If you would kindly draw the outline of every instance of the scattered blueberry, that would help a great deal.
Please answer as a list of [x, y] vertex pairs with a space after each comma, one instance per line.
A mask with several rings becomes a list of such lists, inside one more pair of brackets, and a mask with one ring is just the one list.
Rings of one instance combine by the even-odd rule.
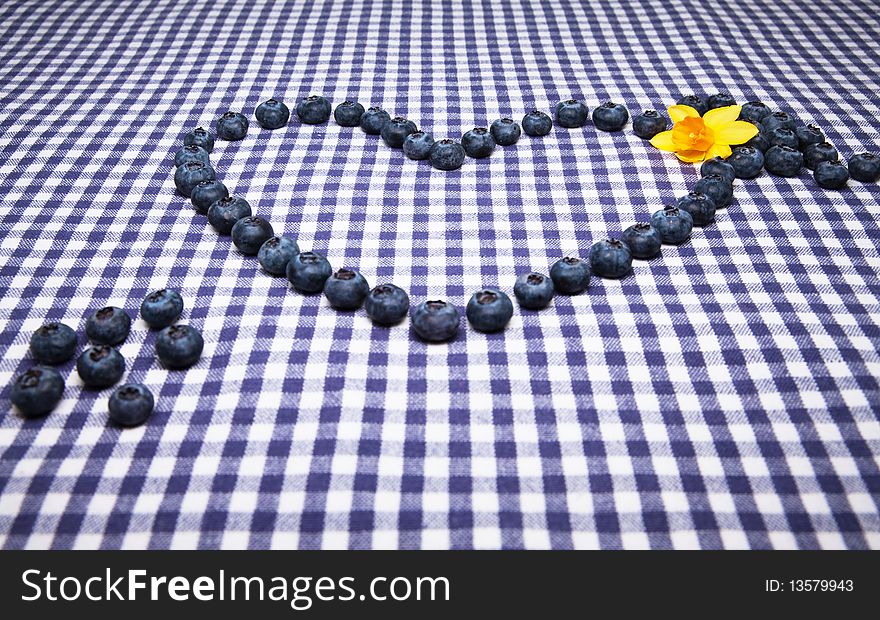
[[89, 316], [86, 322], [85, 330], [91, 342], [98, 344], [102, 344], [114, 346], [124, 342], [130, 332], [131, 318], [125, 311], [117, 307], [108, 306], [98, 310]]
[[85, 350], [78, 358], [76, 364], [77, 372], [84, 384], [91, 388], [106, 388], [118, 382], [123, 376], [125, 369], [125, 361], [122, 355], [115, 349], [107, 345], [98, 345]]
[[715, 174], [719, 175], [732, 184], [736, 177], [736, 172], [732, 165], [724, 159], [720, 157], [715, 157], [705, 161], [701, 166], [700, 171], [701, 175], [704, 176]]
[[583, 127], [586, 123], [589, 117], [589, 113], [588, 108], [585, 103], [573, 99], [569, 99], [558, 103], [555, 109], [556, 120], [556, 124], [565, 128], [576, 128]]
[[795, 119], [787, 113], [783, 111], [776, 111], [765, 117], [761, 122], [762, 125], [768, 133], [779, 127], [781, 127], [792, 130], [792, 131], [796, 129], [797, 123]]
[[455, 306], [444, 301], [424, 301], [412, 310], [411, 321], [414, 330], [421, 339], [431, 342], [440, 342], [449, 340], [457, 334], [459, 329], [460, 317], [459, 311]]
[[578, 294], [586, 290], [590, 284], [591, 273], [589, 265], [577, 258], [571, 257], [566, 257], [559, 260], [552, 265], [550, 271], [550, 277], [553, 283], [555, 291], [561, 294], [568, 295]]
[[685, 211], [691, 215], [694, 225], [702, 227], [711, 224], [714, 220], [717, 207], [713, 199], [702, 192], [693, 191], [677, 200], [676, 205], [679, 209]]
[[133, 427], [143, 424], [150, 416], [154, 407], [154, 397], [148, 388], [141, 384], [124, 384], [115, 390], [109, 399], [109, 419], [120, 426]]
[[209, 207], [215, 202], [229, 195], [228, 190], [224, 184], [215, 179], [200, 182], [192, 189], [190, 198], [193, 205], [197, 212], [203, 215], [207, 215]]
[[249, 126], [249, 122], [247, 117], [240, 113], [228, 111], [217, 120], [216, 127], [217, 136], [223, 140], [232, 141], [237, 141], [242, 139], [246, 136]]
[[743, 120], [754, 123], [760, 123], [763, 119], [771, 114], [772, 110], [765, 104], [759, 101], [753, 101], [745, 104], [741, 107], [740, 119]]
[[331, 103], [323, 96], [312, 95], [300, 101], [296, 108], [296, 113], [301, 122], [315, 125], [327, 122], [331, 113]]
[[825, 141], [825, 136], [821, 129], [816, 124], [810, 124], [806, 125], [800, 125], [796, 128], [795, 132], [799, 142], [798, 146], [802, 151], [808, 146], [812, 144], [818, 144]]
[[159, 334], [156, 340], [155, 349], [158, 358], [167, 368], [176, 369], [183, 369], [194, 365], [200, 358], [204, 345], [203, 337], [199, 331], [188, 325], [175, 325], [164, 328]]
[[688, 239], [691, 233], [693, 225], [693, 220], [690, 213], [675, 206], [670, 205], [652, 214], [651, 223], [658, 231], [664, 244], [677, 245], [682, 243]]
[[365, 312], [373, 322], [385, 326], [397, 324], [405, 317], [409, 310], [410, 304], [408, 294], [402, 289], [392, 284], [381, 284], [372, 289], [364, 301]]
[[595, 243], [590, 249], [590, 262], [592, 272], [602, 278], [620, 278], [628, 274], [632, 269], [632, 254], [630, 248], [624, 243], [616, 239], [608, 239]]
[[794, 131], [785, 127], [778, 127], [767, 133], [767, 136], [769, 147], [778, 146], [786, 146], [795, 149], [799, 149], [799, 140]]
[[880, 177], [880, 157], [873, 153], [867, 152], [855, 155], [849, 159], [848, 166], [848, 170], [851, 177], [855, 180], [868, 183], [877, 182]]
[[232, 240], [237, 249], [243, 254], [252, 256], [257, 255], [262, 245], [275, 234], [271, 223], [258, 216], [247, 216], [238, 220], [233, 226], [231, 232]]
[[727, 93], [717, 93], [717, 94], [710, 96], [707, 103], [710, 110], [718, 108], [736, 105], [736, 101], [734, 97]]
[[65, 385], [62, 377], [56, 370], [43, 366], [36, 366], [18, 376], [13, 383], [10, 390], [10, 400], [18, 409], [25, 418], [36, 418], [44, 416], [51, 412], [62, 398]]
[[660, 252], [662, 243], [659, 232], [649, 224], [645, 223], [639, 223], [629, 227], [623, 231], [620, 240], [629, 248], [632, 258], [641, 259], [649, 259], [657, 256]]
[[51, 322], [43, 325], [32, 334], [30, 341], [30, 350], [33, 357], [38, 363], [55, 365], [64, 363], [73, 357], [76, 351], [78, 339], [75, 331], [63, 323]]
[[208, 153], [212, 152], [214, 145], [214, 135], [200, 126], [185, 135], [184, 140], [184, 145], [196, 145], [205, 149]]
[[756, 122], [755, 124], [758, 129], [758, 133], [743, 145], [757, 149], [763, 154], [770, 146], [768, 135], [761, 124]]
[[592, 116], [593, 122], [597, 129], [608, 132], [620, 131], [625, 126], [629, 119], [629, 115], [626, 107], [621, 104], [617, 104], [609, 101], [594, 109]]
[[804, 164], [804, 155], [793, 147], [781, 146], [774, 146], [767, 150], [764, 157], [764, 166], [769, 173], [779, 176], [788, 177], [792, 177], [797, 176]]
[[290, 111], [287, 105], [276, 99], [272, 98], [258, 105], [255, 111], [255, 116], [257, 121], [263, 128], [272, 130], [281, 128], [288, 123], [290, 116]]
[[448, 171], [457, 169], [461, 167], [465, 158], [465, 151], [461, 144], [451, 139], [446, 139], [435, 142], [432, 147], [429, 154], [431, 165], [435, 168]]
[[369, 107], [363, 114], [360, 120], [360, 126], [363, 131], [370, 135], [380, 135], [382, 130], [386, 123], [390, 121], [391, 117], [385, 110], [377, 107]]
[[649, 140], [659, 133], [666, 130], [668, 126], [668, 122], [666, 118], [654, 110], [646, 110], [633, 118], [633, 132], [636, 136], [646, 140]]
[[536, 137], [545, 136], [549, 134], [552, 128], [553, 123], [551, 118], [545, 113], [535, 108], [524, 116], [521, 123], [523, 132], [527, 135]]
[[527, 309], [534, 310], [539, 310], [545, 308], [551, 301], [555, 294], [554, 284], [550, 277], [536, 273], [527, 273], [517, 277], [514, 287], [514, 294], [520, 306]]
[[332, 267], [325, 257], [313, 252], [302, 252], [293, 257], [288, 263], [286, 271], [287, 278], [297, 290], [307, 293], [316, 293], [322, 291], [325, 283], [332, 273]]
[[258, 252], [258, 260], [263, 269], [269, 274], [277, 276], [281, 276], [286, 274], [287, 265], [291, 259], [299, 253], [299, 248], [297, 242], [290, 238], [273, 236], [264, 242]]
[[702, 177], [694, 186], [693, 191], [702, 193], [710, 197], [715, 204], [716, 208], [724, 208], [730, 205], [732, 200], [733, 192], [732, 184], [719, 174], [711, 174]]
[[326, 281], [323, 288], [324, 294], [332, 307], [338, 310], [349, 311], [359, 309], [370, 292], [370, 288], [364, 276], [355, 270], [341, 269], [331, 275]]
[[822, 161], [816, 166], [814, 174], [815, 179], [819, 186], [826, 189], [841, 189], [846, 186], [849, 178], [849, 173], [847, 167], [843, 162], [837, 161]]
[[746, 146], [741, 146], [732, 148], [732, 155], [728, 157], [727, 162], [732, 165], [736, 173], [737, 178], [744, 179], [749, 179], [757, 177], [760, 173], [764, 164], [764, 158], [762, 152], [754, 147]]
[[147, 295], [140, 306], [140, 315], [152, 330], [160, 330], [172, 324], [178, 320], [184, 308], [183, 300], [179, 293], [173, 290], [161, 289]]
[[521, 135], [521, 128], [513, 119], [505, 117], [496, 120], [491, 124], [490, 129], [491, 134], [496, 143], [501, 146], [509, 146], [515, 144], [519, 139]]
[[491, 155], [495, 147], [496, 143], [487, 129], [483, 127], [477, 127], [465, 133], [462, 137], [461, 142], [466, 154], [473, 158], [485, 158]]
[[201, 161], [190, 161], [177, 168], [174, 177], [176, 187], [180, 193], [189, 198], [195, 186], [202, 181], [208, 181], [215, 180], [216, 174], [213, 168], [209, 165]]
[[423, 131], [417, 131], [408, 135], [404, 141], [403, 146], [403, 151], [408, 158], [415, 160], [423, 160], [428, 158], [432, 147], [435, 142], [431, 134]]
[[513, 305], [508, 295], [501, 291], [493, 289], [484, 289], [473, 294], [466, 307], [466, 316], [471, 325], [478, 331], [490, 333], [504, 329], [513, 315]]
[[334, 117], [336, 121], [340, 126], [349, 127], [353, 127], [358, 126], [365, 111], [363, 105], [355, 101], [346, 100], [339, 104], [334, 111]]
[[839, 155], [835, 147], [827, 142], [817, 144], [813, 144], [806, 147], [803, 152], [804, 156], [804, 165], [811, 170], [815, 170], [819, 163], [826, 161], [838, 161]]
[[237, 221], [252, 214], [251, 208], [248, 202], [243, 198], [231, 196], [226, 196], [210, 205], [207, 214], [208, 220], [212, 227], [221, 235], [229, 235]]
[[174, 163], [177, 168], [184, 164], [193, 161], [200, 161], [210, 166], [210, 157], [208, 151], [198, 145], [193, 144], [184, 146], [177, 151], [174, 158]]
[[685, 105], [695, 109], [702, 116], [710, 109], [706, 100], [696, 95], [692, 94], [683, 96], [677, 101], [677, 105]]
[[384, 141], [389, 147], [396, 148], [402, 148], [404, 142], [407, 136], [417, 131], [417, 127], [414, 122], [401, 117], [394, 117], [385, 123], [381, 131], [381, 135]]

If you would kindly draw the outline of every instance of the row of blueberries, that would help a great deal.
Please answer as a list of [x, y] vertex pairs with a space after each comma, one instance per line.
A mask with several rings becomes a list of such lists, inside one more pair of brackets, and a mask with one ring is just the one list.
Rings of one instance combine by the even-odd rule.
[[[44, 417], [54, 409], [62, 397], [65, 385], [62, 375], [53, 367], [71, 360], [78, 347], [78, 334], [66, 324], [53, 322], [42, 326], [34, 332], [30, 340], [31, 355], [38, 364], [17, 377], [11, 387], [11, 400], [25, 418]], [[123, 356], [114, 348], [126, 340], [131, 330], [131, 318], [122, 308], [108, 306], [95, 311], [86, 319], [85, 332], [92, 345], [80, 354], [76, 362], [77, 373], [86, 387], [99, 390], [113, 386], [122, 379], [126, 366]], [[151, 330], [159, 330], [155, 344], [156, 357], [169, 369], [185, 369], [196, 363], [201, 355], [204, 343], [201, 333], [189, 325], [176, 325], [184, 306], [182, 297], [175, 291], [164, 289], [150, 293], [141, 304], [140, 315]], [[111, 394], [108, 404], [110, 420], [119, 425], [127, 427], [140, 425], [151, 415], [155, 400], [149, 389], [142, 384], [128, 383], [119, 387]]]

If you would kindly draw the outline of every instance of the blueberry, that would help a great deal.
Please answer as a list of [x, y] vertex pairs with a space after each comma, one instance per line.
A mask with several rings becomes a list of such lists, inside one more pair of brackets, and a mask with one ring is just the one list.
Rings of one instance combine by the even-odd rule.
[[789, 146], [774, 146], [766, 151], [764, 165], [768, 172], [777, 176], [790, 177], [797, 176], [804, 164], [804, 157], [801, 152]]
[[799, 140], [794, 131], [785, 127], [778, 127], [767, 133], [767, 139], [770, 147], [777, 146], [786, 146], [795, 149], [799, 149]]
[[746, 146], [741, 146], [732, 148], [732, 155], [728, 157], [727, 162], [732, 165], [736, 173], [737, 178], [744, 179], [749, 179], [757, 177], [760, 173], [764, 164], [764, 158], [762, 152], [754, 147]]
[[693, 191], [677, 200], [676, 207], [690, 214], [695, 226], [705, 226], [714, 222], [717, 206], [712, 198], [701, 192]]
[[707, 102], [708, 110], [736, 105], [736, 101], [734, 97], [727, 93], [717, 93], [717, 94], [710, 96]]
[[423, 160], [428, 158], [432, 147], [435, 142], [431, 134], [423, 131], [417, 131], [408, 135], [404, 141], [403, 150], [407, 157], [414, 160]]
[[264, 242], [258, 252], [258, 260], [263, 269], [269, 274], [277, 276], [286, 275], [287, 265], [291, 259], [299, 253], [299, 248], [297, 242], [290, 238], [273, 236]]
[[51, 412], [61, 400], [65, 386], [63, 378], [56, 370], [43, 366], [36, 366], [18, 376], [12, 384], [10, 392], [10, 400], [25, 418], [36, 418], [44, 416]]
[[355, 101], [346, 100], [339, 104], [334, 111], [334, 118], [339, 126], [350, 127], [358, 126], [365, 111], [363, 105]]
[[52, 365], [61, 364], [72, 358], [76, 350], [78, 338], [76, 332], [64, 323], [50, 322], [37, 329], [32, 335], [30, 341], [30, 350], [33, 357], [39, 363]]
[[330, 102], [323, 96], [312, 95], [300, 101], [296, 108], [296, 114], [302, 123], [317, 125], [327, 122], [330, 116], [332, 107]]
[[818, 144], [825, 141], [825, 136], [821, 129], [816, 124], [810, 124], [806, 125], [800, 125], [796, 128], [795, 132], [799, 142], [798, 149], [803, 150], [808, 146], [812, 144]]
[[181, 147], [175, 154], [174, 161], [175, 166], [179, 167], [184, 164], [193, 161], [200, 161], [210, 166], [210, 160], [208, 151], [201, 147], [193, 144]]
[[679, 245], [688, 239], [691, 233], [693, 225], [693, 219], [688, 212], [673, 205], [669, 205], [653, 214], [651, 219], [651, 223], [660, 234], [663, 244]]
[[411, 314], [411, 321], [414, 331], [421, 339], [431, 342], [440, 342], [450, 340], [458, 333], [460, 321], [459, 311], [455, 306], [444, 301], [425, 301], [415, 307]]
[[139, 384], [124, 384], [116, 389], [110, 397], [108, 402], [110, 420], [121, 426], [132, 427], [141, 425], [150, 417], [154, 407], [154, 397], [146, 386]]
[[589, 117], [589, 113], [588, 108], [585, 103], [573, 99], [569, 99], [558, 103], [555, 109], [556, 124], [565, 128], [576, 128], [583, 127], [586, 123]]
[[457, 169], [461, 167], [465, 158], [465, 151], [461, 144], [451, 139], [444, 139], [434, 143], [429, 153], [431, 165], [435, 168], [448, 171]]
[[668, 122], [666, 118], [654, 110], [645, 110], [642, 114], [638, 115], [633, 118], [633, 132], [636, 136], [646, 140], [649, 140], [659, 133], [666, 130], [668, 126]]
[[91, 342], [98, 344], [102, 344], [114, 346], [124, 342], [130, 331], [131, 319], [127, 313], [120, 308], [107, 306], [98, 310], [89, 316], [86, 322], [85, 330]]
[[513, 119], [505, 117], [493, 122], [490, 127], [490, 132], [496, 143], [501, 146], [509, 146], [515, 144], [519, 139], [521, 135], [521, 128]]
[[539, 110], [534, 109], [523, 117], [521, 125], [523, 131], [526, 135], [538, 137], [549, 135], [553, 124], [551, 118], [545, 113]]
[[209, 165], [200, 161], [192, 161], [184, 164], [177, 168], [174, 177], [176, 187], [181, 194], [189, 198], [195, 186], [201, 182], [215, 180], [216, 174], [213, 168]]
[[601, 278], [620, 278], [628, 274], [632, 269], [632, 254], [630, 248], [624, 243], [616, 239], [608, 239], [595, 243], [590, 249], [590, 262], [592, 272]]
[[275, 234], [272, 225], [264, 219], [258, 216], [247, 216], [238, 220], [233, 226], [231, 233], [232, 239], [234, 244], [241, 253], [247, 255], [257, 255], [262, 245]]
[[649, 259], [659, 255], [661, 248], [661, 240], [659, 232], [649, 224], [645, 223], [639, 223], [629, 227], [623, 231], [620, 240], [629, 248], [632, 258], [641, 259]]
[[159, 334], [156, 340], [155, 347], [156, 354], [159, 359], [168, 369], [183, 369], [194, 365], [200, 358], [204, 345], [203, 337], [199, 331], [188, 325], [174, 325], [165, 328]]
[[221, 235], [229, 235], [237, 221], [252, 214], [251, 208], [248, 202], [242, 198], [231, 196], [227, 196], [211, 204], [207, 213], [208, 220], [212, 227]]
[[815, 170], [819, 163], [826, 161], [838, 161], [839, 155], [834, 146], [827, 142], [817, 144], [813, 144], [806, 147], [803, 152], [804, 156], [804, 165], [811, 170]]
[[471, 325], [478, 331], [490, 333], [499, 331], [505, 328], [513, 315], [513, 305], [508, 295], [501, 291], [493, 289], [484, 289], [473, 294], [466, 307], [466, 316]]
[[332, 267], [325, 257], [313, 252], [302, 252], [293, 257], [288, 263], [286, 271], [287, 278], [297, 290], [307, 293], [316, 293], [322, 291], [326, 281], [332, 273]]
[[276, 99], [272, 98], [258, 105], [255, 111], [255, 116], [257, 121], [263, 128], [272, 130], [280, 128], [284, 126], [288, 123], [290, 116], [290, 111], [287, 105]]
[[466, 154], [473, 158], [485, 158], [491, 155], [495, 147], [496, 143], [487, 129], [483, 127], [477, 127], [465, 133], [462, 137], [461, 142]]
[[697, 95], [691, 94], [681, 97], [677, 102], [678, 105], [685, 105], [695, 109], [699, 114], [701, 116], [705, 114], [709, 109], [707, 101]]
[[760, 123], [754, 123], [758, 129], [758, 133], [749, 140], [743, 146], [751, 147], [759, 150], [763, 155], [771, 145], [768, 138], [768, 132], [765, 131]]
[[146, 322], [151, 329], [159, 330], [171, 325], [178, 320], [182, 313], [184, 306], [183, 300], [179, 293], [173, 290], [163, 289], [153, 292], [146, 296], [140, 307], [141, 318]]
[[787, 113], [783, 111], [776, 111], [765, 117], [761, 122], [762, 125], [768, 133], [779, 127], [794, 130], [796, 129], [797, 123], [795, 119]]
[[827, 189], [841, 189], [846, 186], [849, 178], [849, 173], [846, 166], [843, 162], [837, 161], [824, 161], [817, 164], [814, 175], [816, 181], [820, 187]]
[[363, 114], [360, 120], [360, 126], [363, 131], [370, 135], [380, 135], [382, 130], [386, 123], [390, 121], [391, 117], [385, 110], [377, 107], [369, 107]]
[[107, 345], [98, 345], [85, 350], [78, 358], [76, 364], [77, 372], [84, 384], [90, 388], [106, 388], [118, 382], [122, 377], [125, 371], [125, 361], [122, 355], [115, 349]]
[[868, 183], [877, 182], [880, 177], [880, 158], [875, 154], [867, 152], [855, 155], [849, 159], [848, 166], [848, 170], [851, 177], [855, 180]]
[[544, 308], [549, 305], [555, 294], [554, 284], [550, 277], [537, 273], [527, 273], [519, 276], [516, 280], [514, 287], [514, 294], [520, 306], [527, 309], [534, 310], [539, 310]]
[[405, 317], [409, 310], [410, 301], [406, 291], [392, 284], [381, 284], [372, 289], [364, 301], [365, 310], [368, 316], [374, 323], [385, 326], [397, 324]]
[[225, 185], [216, 179], [203, 181], [197, 184], [192, 190], [190, 198], [193, 205], [197, 212], [203, 215], [207, 215], [209, 207], [215, 202], [230, 195]]
[[711, 174], [703, 177], [694, 185], [693, 191], [702, 193], [712, 198], [715, 204], [716, 208], [723, 208], [729, 206], [732, 200], [733, 190], [732, 184], [719, 174]]
[[771, 114], [772, 110], [765, 104], [759, 101], [753, 101], [747, 103], [742, 106], [739, 119], [754, 123], [758, 123]]
[[550, 276], [554, 286], [555, 291], [561, 294], [570, 295], [578, 294], [586, 290], [590, 284], [591, 273], [589, 265], [577, 258], [568, 257], [559, 260], [552, 265], [550, 271]]
[[214, 145], [214, 135], [200, 126], [185, 135], [184, 140], [184, 145], [196, 145], [205, 149], [208, 153], [212, 152]]
[[325, 282], [323, 289], [324, 294], [332, 307], [338, 310], [348, 311], [355, 310], [361, 306], [370, 291], [370, 287], [362, 274], [354, 270], [340, 269], [331, 275]]
[[706, 176], [714, 174], [719, 175], [732, 184], [736, 177], [736, 172], [732, 165], [724, 159], [720, 157], [715, 157], [705, 161], [701, 166], [700, 170], [701, 176]]
[[229, 141], [237, 141], [242, 139], [246, 136], [249, 126], [249, 122], [247, 117], [240, 113], [228, 111], [219, 118], [216, 123], [216, 131], [219, 138]]
[[608, 101], [594, 109], [592, 116], [593, 122], [596, 128], [602, 131], [610, 132], [619, 131], [625, 126], [629, 119], [629, 115], [627, 110], [622, 104], [618, 104]]
[[405, 139], [409, 135], [417, 131], [417, 127], [413, 122], [401, 117], [394, 117], [384, 124], [381, 131], [381, 135], [384, 141], [389, 147], [396, 148], [402, 148]]

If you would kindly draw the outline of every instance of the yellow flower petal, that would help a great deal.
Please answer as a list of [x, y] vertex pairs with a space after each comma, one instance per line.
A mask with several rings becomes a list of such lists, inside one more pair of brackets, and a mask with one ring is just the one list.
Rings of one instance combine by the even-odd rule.
[[693, 163], [703, 161], [705, 154], [703, 151], [698, 151], [693, 150], [689, 151], [684, 151], [676, 152], [675, 154], [678, 158], [680, 160], [684, 162]]
[[743, 121], [734, 121], [721, 126], [715, 129], [715, 144], [739, 145], [748, 141], [758, 133], [758, 128], [753, 124]]
[[665, 151], [674, 152], [676, 147], [672, 140], [672, 129], [667, 131], [664, 131], [657, 134], [649, 141], [651, 145], [661, 150]]
[[725, 159], [732, 154], [732, 150], [729, 145], [716, 143], [705, 153], [705, 159], [710, 159], [716, 157], [720, 157]]
[[668, 108], [668, 112], [674, 124], [675, 123], [679, 122], [685, 118], [690, 117], [698, 117], [700, 116], [697, 110], [689, 106], [683, 105], [673, 105]]
[[710, 110], [703, 116], [703, 120], [708, 126], [714, 130], [727, 123], [738, 120], [741, 110], [741, 106], [737, 105], [732, 105]]

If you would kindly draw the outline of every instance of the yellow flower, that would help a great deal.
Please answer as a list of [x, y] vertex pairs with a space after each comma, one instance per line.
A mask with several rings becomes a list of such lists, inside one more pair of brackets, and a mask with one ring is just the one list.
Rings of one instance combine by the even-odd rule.
[[742, 106], [735, 105], [718, 108], [708, 111], [702, 118], [694, 108], [684, 105], [673, 105], [667, 109], [674, 124], [672, 129], [658, 134], [649, 142], [656, 148], [674, 153], [683, 162], [698, 162], [718, 156], [726, 158], [732, 154], [731, 146], [745, 143], [758, 133], [758, 128], [750, 123], [738, 120]]

